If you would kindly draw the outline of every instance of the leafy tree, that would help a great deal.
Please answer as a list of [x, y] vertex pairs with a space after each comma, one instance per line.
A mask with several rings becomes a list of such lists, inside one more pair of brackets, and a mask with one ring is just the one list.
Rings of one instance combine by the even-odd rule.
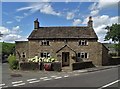
[[2, 58], [4, 61], [5, 56], [9, 56], [10, 54], [14, 54], [15, 52], [15, 44], [13, 43], [8, 43], [2, 42], [0, 43], [2, 46]]
[[105, 29], [109, 30], [108, 31], [105, 37], [105, 41], [108, 40], [112, 39], [113, 42], [114, 40], [115, 46], [116, 51], [118, 51], [118, 55], [120, 56], [120, 24], [115, 23], [117, 24], [112, 24], [112, 26], [107, 26]]
[[7, 43], [3, 42], [2, 45], [2, 53], [5, 54], [9, 54], [7, 55], [12, 54], [14, 53], [15, 44], [11, 43]]

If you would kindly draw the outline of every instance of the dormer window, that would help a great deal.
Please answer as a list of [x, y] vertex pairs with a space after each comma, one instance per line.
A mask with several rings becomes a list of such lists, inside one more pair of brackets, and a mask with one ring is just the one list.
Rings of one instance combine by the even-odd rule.
[[86, 40], [80, 40], [79, 43], [79, 45], [84, 46], [84, 45], [88, 45], [88, 41]]
[[49, 46], [49, 41], [47, 40], [42, 40], [41, 43], [41, 45], [45, 46]]

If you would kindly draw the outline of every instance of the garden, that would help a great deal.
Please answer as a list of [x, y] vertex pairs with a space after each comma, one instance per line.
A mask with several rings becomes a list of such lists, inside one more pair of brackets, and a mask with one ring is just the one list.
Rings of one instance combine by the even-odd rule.
[[17, 60], [16, 59], [15, 55], [9, 55], [8, 60], [9, 65], [12, 70], [24, 70], [28, 71], [31, 70], [35, 70], [50, 71], [56, 71], [60, 72], [62, 70], [62, 66], [61, 62], [57, 61], [58, 60], [53, 57], [47, 57], [49, 58], [34, 56], [36, 57], [31, 58], [26, 61], [22, 61], [20, 62]]

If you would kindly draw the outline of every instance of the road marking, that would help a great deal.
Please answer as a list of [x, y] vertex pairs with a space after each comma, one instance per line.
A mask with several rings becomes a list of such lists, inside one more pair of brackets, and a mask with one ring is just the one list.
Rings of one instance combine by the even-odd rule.
[[61, 77], [56, 77], [53, 79], [59, 79], [63, 77]]
[[7, 88], [9, 86], [2, 86], [4, 87], [0, 87], [1, 88]]
[[97, 89], [102, 89], [112, 85], [120, 81], [120, 80], [116, 80], [116, 81], [110, 83], [103, 86]]
[[49, 77], [43, 77], [39, 79], [45, 79]]
[[6, 84], [0, 84], [0, 86], [4, 86]]
[[67, 78], [65, 77], [69, 77], [69, 75], [65, 75], [64, 77]]
[[47, 79], [42, 79], [45, 81], [51, 80], [53, 78], [49, 78]]
[[37, 81], [32, 81], [28, 83], [33, 83], [40, 82], [40, 80], [35, 80]]
[[14, 81], [16, 82], [12, 82], [12, 84], [20, 83], [24, 81]]
[[76, 72], [82, 72], [80, 73], [84, 72], [87, 72], [87, 70], [79, 70]]
[[22, 84], [16, 84], [12, 86], [18, 86], [25, 85], [25, 83], [20, 83]]
[[53, 78], [58, 76], [51, 76]]
[[79, 74], [73, 74], [76, 76], [81, 75]]
[[33, 79], [29, 79], [26, 81], [33, 81], [38, 79], [35, 78]]

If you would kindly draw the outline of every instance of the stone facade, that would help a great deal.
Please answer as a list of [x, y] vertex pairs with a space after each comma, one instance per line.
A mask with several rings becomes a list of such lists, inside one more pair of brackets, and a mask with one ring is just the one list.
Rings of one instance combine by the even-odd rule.
[[[90, 26], [92, 26], [92, 21], [87, 24], [89, 25], [88, 27], [88, 32], [91, 32], [86, 34], [85, 32], [80, 33], [80, 36], [82, 36], [78, 38], [74, 38], [75, 37], [74, 35], [72, 39], [71, 37], [66, 37], [67, 33], [68, 32], [64, 33], [66, 36], [62, 36], [61, 34], [61, 38], [56, 38], [60, 36], [59, 32], [58, 35], [55, 37], [51, 38], [49, 34], [51, 32], [45, 33], [47, 34], [44, 37], [40, 36], [39, 35], [38, 32], [43, 30], [41, 30], [42, 28], [39, 29], [39, 26], [36, 26], [35, 22], [36, 23], [38, 24], [35, 20], [34, 25], [35, 23], [35, 29], [28, 38], [29, 41], [27, 42], [16, 42], [16, 47], [17, 57], [20, 61], [21, 58], [23, 58], [23, 52], [25, 55], [26, 62], [28, 58], [31, 58], [35, 56], [41, 56], [41, 53], [46, 52], [50, 53], [50, 56], [55, 57], [59, 61], [63, 63], [63, 61], [65, 61], [64, 63], [69, 63], [64, 65], [66, 65], [71, 67], [72, 63], [74, 63], [78, 61], [92, 61], [94, 65], [98, 65], [99, 66], [103, 65], [107, 65], [108, 61], [108, 49], [101, 43], [97, 42], [97, 37], [94, 32], [94, 28], [93, 30], [92, 27], [89, 27]], [[86, 45], [79, 45], [79, 43], [82, 40], [88, 41]], [[49, 41], [49, 45], [41, 45], [43, 40], [45, 40]], [[82, 56], [85, 58], [78, 58], [78, 53], [84, 53], [82, 55], [80, 54]], [[34, 35], [36, 36], [37, 33], [38, 34], [38, 36], [36, 37], [35, 38]], [[55, 30], [50, 30], [54, 33]], [[42, 34], [42, 35], [45, 34], [41, 32], [40, 34]], [[76, 59], [71, 58], [73, 57], [76, 57]], [[67, 60], [63, 60], [63, 58], [66, 59], [67, 57]], [[72, 31], [74, 31], [75, 28], [73, 28]], [[62, 56], [65, 55], [66, 55], [66, 57]], [[69, 30], [69, 34], [70, 32], [71, 30]], [[46, 36], [47, 35], [48, 38], [46, 38]], [[48, 26], [47, 29], [49, 29]], [[56, 34], [54, 35], [53, 33], [54, 37]], [[83, 55], [85, 53], [87, 54]], [[44, 29], [45, 31], [45, 26]], [[20, 54], [21, 56], [18, 55]], [[35, 31], [39, 31], [37, 32]], [[91, 21], [91, 18], [90, 19]], [[64, 30], [64, 27], [63, 28]], [[85, 28], [86, 30], [86, 27]], [[85, 38], [82, 38], [83, 37]]]

